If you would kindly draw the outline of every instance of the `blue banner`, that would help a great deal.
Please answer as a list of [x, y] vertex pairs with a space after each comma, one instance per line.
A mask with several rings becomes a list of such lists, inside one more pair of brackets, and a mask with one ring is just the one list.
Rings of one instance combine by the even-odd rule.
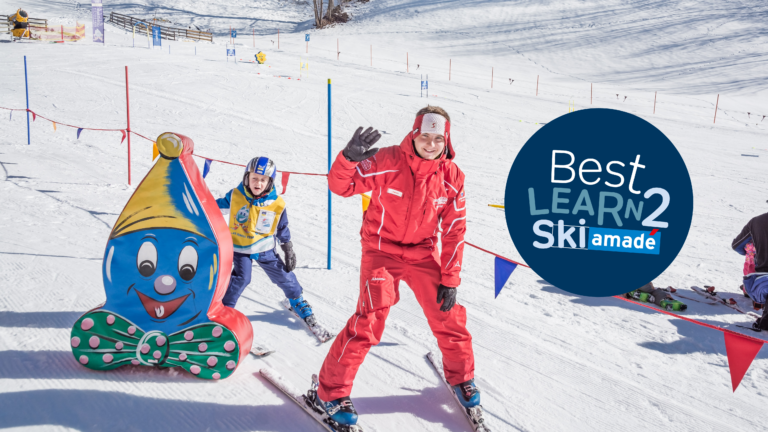
[[102, 5], [101, 0], [95, 0], [92, 4], [92, 11], [93, 33], [93, 42], [104, 43], [104, 28], [103, 9]]
[[505, 285], [513, 271], [516, 269], [517, 265], [506, 260], [496, 257], [495, 260], [495, 298], [498, 296], [504, 285]]
[[588, 250], [595, 250], [617, 252], [637, 253], [659, 255], [661, 244], [661, 232], [657, 231], [651, 235], [651, 231], [645, 231], [601, 228], [589, 227]]
[[153, 41], [153, 46], [161, 46], [161, 28], [159, 27], [152, 27]]
[[308, 42], [310, 41], [310, 34], [305, 34], [305, 41]]
[[227, 49], [227, 56], [235, 56], [235, 50], [233, 47], [232, 49], [228, 48]]
[[205, 178], [210, 171], [211, 163], [213, 162], [209, 159], [206, 159], [204, 165], [203, 174], [203, 178]]
[[231, 36], [232, 38], [236, 38], [237, 36], [237, 30], [231, 30]]

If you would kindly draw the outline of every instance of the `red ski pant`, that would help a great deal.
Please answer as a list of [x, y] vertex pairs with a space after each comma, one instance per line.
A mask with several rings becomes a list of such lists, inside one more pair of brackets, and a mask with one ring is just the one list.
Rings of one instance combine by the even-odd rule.
[[466, 328], [466, 309], [458, 303], [448, 312], [440, 311], [441, 304], [436, 302], [437, 290], [441, 280], [441, 267], [434, 256], [425, 261], [406, 263], [390, 255], [377, 250], [364, 249], [361, 263], [360, 294], [355, 313], [336, 337], [320, 371], [318, 395], [323, 401], [331, 401], [351, 394], [354, 379], [358, 370], [370, 348], [380, 342], [390, 308], [399, 301], [399, 281], [404, 280], [412, 290], [425, 315], [443, 356], [444, 373], [449, 384], [456, 385], [474, 378], [474, 358], [470, 334]]

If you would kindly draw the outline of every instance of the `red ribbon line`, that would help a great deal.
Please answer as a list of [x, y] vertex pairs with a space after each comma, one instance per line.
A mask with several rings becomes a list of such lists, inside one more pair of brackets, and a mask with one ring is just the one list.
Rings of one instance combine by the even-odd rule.
[[754, 341], [754, 342], [767, 343], [768, 341], [752, 337], [744, 334], [709, 324], [679, 315], [641, 303], [631, 300], [621, 296], [614, 296], [615, 298], [635, 304], [644, 307], [651, 309], [657, 312], [663, 313], [677, 318], [703, 326], [720, 331], [724, 333], [727, 333]]
[[528, 268], [531, 268], [525, 264], [521, 263], [515, 261], [502, 256], [495, 253], [479, 247], [470, 243], [465, 241], [465, 244], [495, 256], [510, 262], [514, 264]]
[[[246, 165], [225, 161], [214, 159], [199, 155], [193, 153], [193, 156], [209, 160], [241, 167], [245, 167]], [[327, 174], [309, 173], [294, 172], [277, 170], [281, 173], [292, 174], [302, 175], [319, 176], [327, 176]]]

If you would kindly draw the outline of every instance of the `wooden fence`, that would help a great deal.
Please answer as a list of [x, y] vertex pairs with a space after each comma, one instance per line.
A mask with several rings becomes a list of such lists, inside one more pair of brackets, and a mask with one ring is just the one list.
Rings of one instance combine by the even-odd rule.
[[134, 25], [137, 25], [137, 29], [145, 29], [148, 24], [151, 33], [153, 27], [160, 27], [161, 38], [174, 41], [178, 38], [184, 38], [212, 42], [212, 33], [186, 29], [174, 28], [151, 23], [149, 20], [136, 18], [120, 14], [114, 12], [110, 12], [109, 20], [106, 22], [110, 22], [115, 25], [128, 30], [132, 29]]
[[[48, 24], [48, 19], [33, 18], [29, 17], [28, 20], [28, 27], [33, 28], [37, 27], [46, 28]], [[9, 32], [12, 30], [13, 26], [10, 20], [16, 15], [14, 14], [6, 16], [8, 17], [0, 23], [0, 32]]]

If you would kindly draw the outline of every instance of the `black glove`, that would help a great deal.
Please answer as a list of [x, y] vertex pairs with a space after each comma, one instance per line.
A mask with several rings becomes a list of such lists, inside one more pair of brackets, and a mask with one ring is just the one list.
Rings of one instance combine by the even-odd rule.
[[285, 256], [285, 271], [289, 273], [295, 269], [297, 263], [296, 256], [292, 248], [292, 242], [288, 242], [281, 245], [283, 251]]
[[444, 312], [448, 312], [452, 309], [456, 302], [456, 295], [457, 289], [452, 287], [447, 287], [441, 284], [438, 286], [437, 303], [442, 303], [440, 310]]
[[354, 134], [352, 138], [342, 152], [347, 161], [360, 162], [373, 156], [378, 152], [379, 148], [371, 149], [371, 148], [381, 137], [379, 132], [370, 127], [363, 132], [363, 127], [359, 127]]

